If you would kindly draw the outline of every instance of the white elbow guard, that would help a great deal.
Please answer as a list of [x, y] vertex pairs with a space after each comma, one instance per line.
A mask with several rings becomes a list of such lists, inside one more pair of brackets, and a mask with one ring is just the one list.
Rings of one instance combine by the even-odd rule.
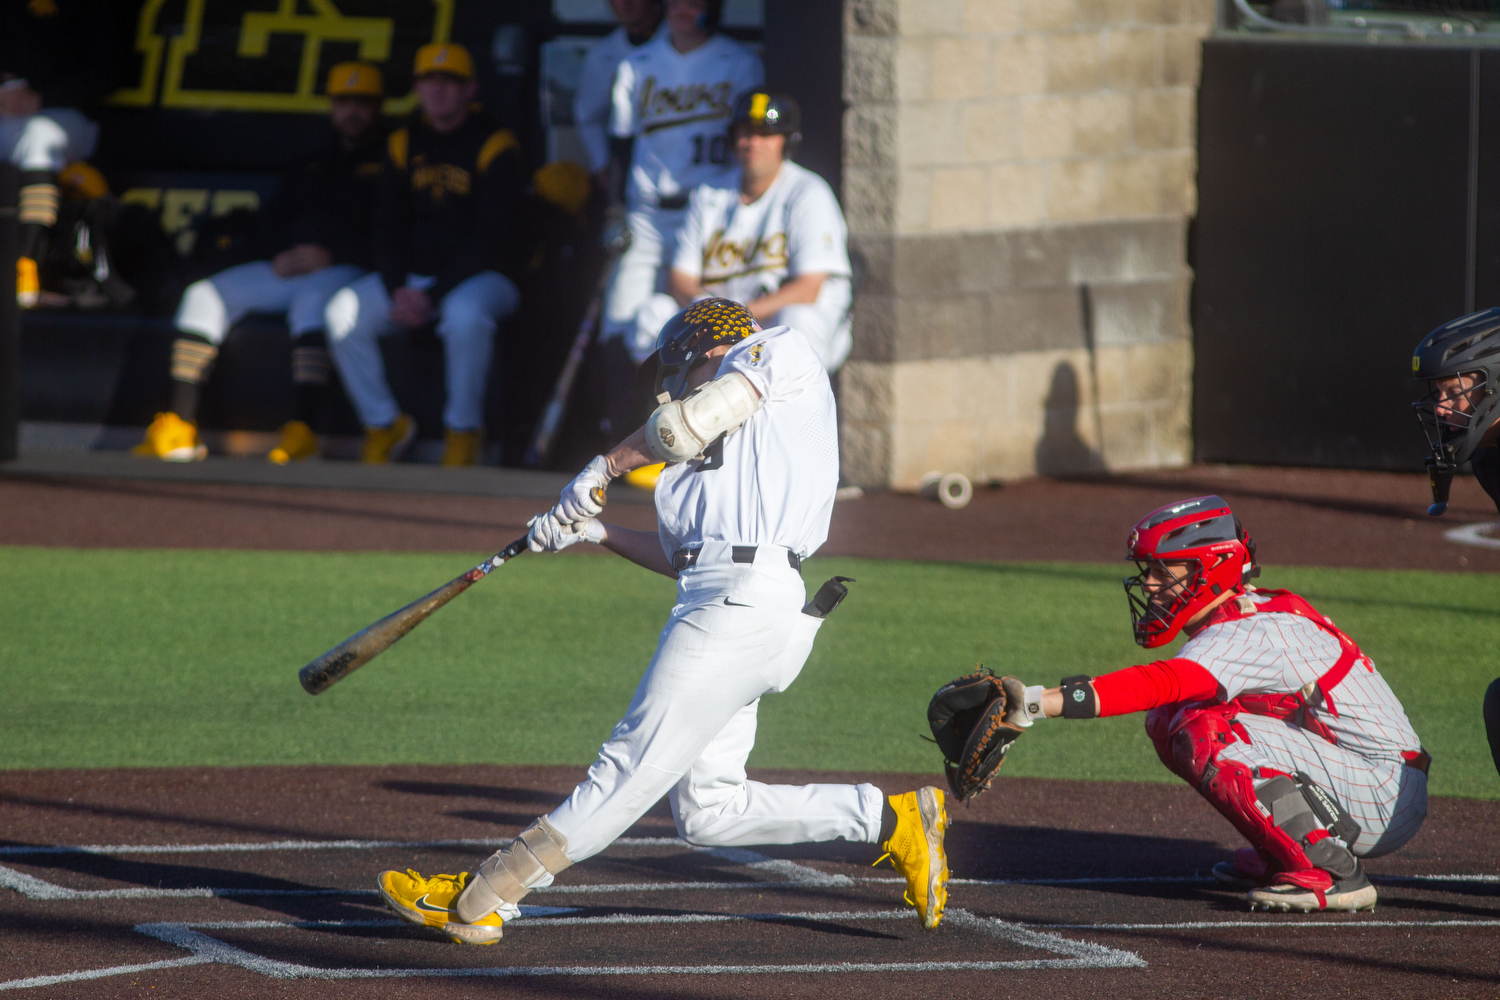
[[761, 404], [760, 396], [749, 380], [742, 373], [734, 372], [709, 382], [682, 400], [663, 403], [649, 418], [646, 427], [647, 446], [656, 457], [666, 462], [679, 462], [694, 458], [719, 436], [737, 428], [756, 412]]

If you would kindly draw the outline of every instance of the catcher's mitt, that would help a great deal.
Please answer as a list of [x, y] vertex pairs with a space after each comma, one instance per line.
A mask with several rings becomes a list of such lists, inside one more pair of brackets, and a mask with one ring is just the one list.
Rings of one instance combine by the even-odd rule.
[[1026, 727], [1018, 720], [1027, 720], [1023, 704], [1025, 687], [1019, 679], [1008, 676], [996, 678], [989, 669], [979, 667], [974, 673], [958, 678], [939, 689], [929, 703], [928, 718], [935, 739], [945, 758], [945, 773], [955, 796], [962, 802], [989, 787], [1011, 744]]

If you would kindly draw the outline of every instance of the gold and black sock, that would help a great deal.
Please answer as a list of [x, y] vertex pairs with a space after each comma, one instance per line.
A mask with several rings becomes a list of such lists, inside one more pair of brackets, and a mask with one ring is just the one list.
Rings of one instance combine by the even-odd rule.
[[173, 390], [171, 410], [187, 422], [196, 422], [202, 386], [209, 376], [218, 353], [218, 348], [201, 335], [181, 331], [172, 346], [171, 373]]
[[19, 256], [38, 260], [45, 254], [47, 234], [57, 221], [59, 204], [59, 192], [53, 173], [42, 170], [31, 170], [21, 172], [18, 211], [18, 217], [20, 233]]
[[294, 418], [313, 428], [320, 409], [332, 372], [332, 362], [327, 348], [325, 332], [319, 329], [305, 332], [294, 340], [292, 352], [292, 376], [294, 396]]

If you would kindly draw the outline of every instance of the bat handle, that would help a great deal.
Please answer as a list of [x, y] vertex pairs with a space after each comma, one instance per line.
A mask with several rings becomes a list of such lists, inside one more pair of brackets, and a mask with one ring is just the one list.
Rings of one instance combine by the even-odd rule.
[[607, 504], [607, 497], [605, 489], [601, 487], [595, 487], [590, 490], [589, 496], [595, 503], [602, 507]]

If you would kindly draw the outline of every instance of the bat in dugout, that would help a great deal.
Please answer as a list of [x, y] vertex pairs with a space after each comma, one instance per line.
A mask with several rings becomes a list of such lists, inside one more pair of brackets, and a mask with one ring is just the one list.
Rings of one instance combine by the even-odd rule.
[[[306, 665], [299, 672], [300, 683], [309, 694], [318, 695], [380, 654], [455, 597], [515, 556], [527, 551], [528, 532], [473, 568], [426, 595], [359, 631]], [[602, 507], [606, 501], [604, 491], [595, 488], [591, 497]]]

